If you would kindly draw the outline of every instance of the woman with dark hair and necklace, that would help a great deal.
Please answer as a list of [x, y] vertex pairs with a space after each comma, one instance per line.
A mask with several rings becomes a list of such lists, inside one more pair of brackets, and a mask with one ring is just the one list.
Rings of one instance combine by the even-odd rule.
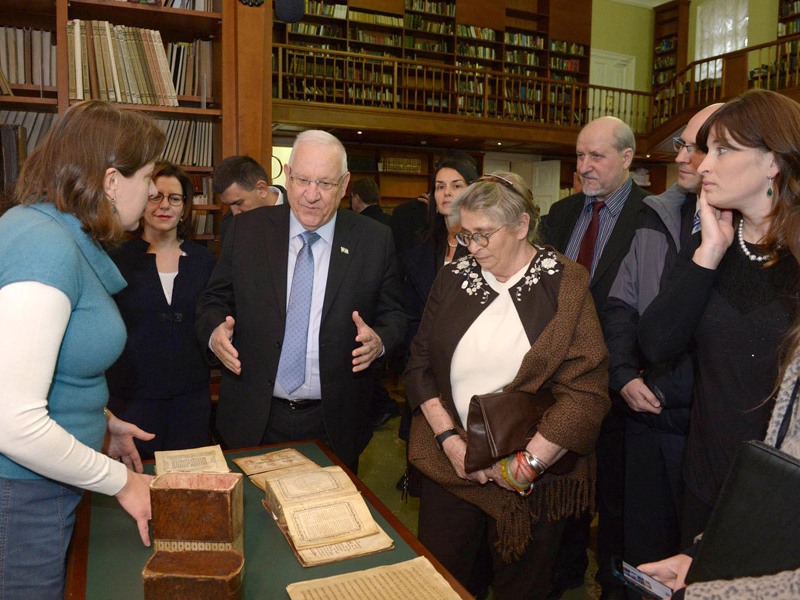
[[725, 104], [708, 119], [697, 135], [697, 144], [708, 154], [697, 170], [703, 177], [700, 205], [701, 230], [683, 249], [668, 282], [642, 316], [639, 325], [640, 344], [649, 362], [666, 361], [693, 346], [696, 358], [695, 388], [684, 471], [685, 487], [682, 520], [682, 544], [688, 546], [705, 525], [740, 442], [764, 438], [774, 402], [774, 388], [781, 359], [781, 342], [797, 315], [798, 263], [790, 256], [784, 236], [778, 234], [798, 211], [800, 180], [800, 104], [774, 92], [753, 89]]

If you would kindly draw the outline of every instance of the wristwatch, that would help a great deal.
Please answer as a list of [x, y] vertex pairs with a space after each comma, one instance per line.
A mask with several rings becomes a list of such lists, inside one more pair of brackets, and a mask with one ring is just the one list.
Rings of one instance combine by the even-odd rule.
[[458, 434], [454, 428], [450, 428], [435, 436], [435, 439], [441, 451], [443, 451], [443, 444], [445, 440], [452, 436], [457, 436]]

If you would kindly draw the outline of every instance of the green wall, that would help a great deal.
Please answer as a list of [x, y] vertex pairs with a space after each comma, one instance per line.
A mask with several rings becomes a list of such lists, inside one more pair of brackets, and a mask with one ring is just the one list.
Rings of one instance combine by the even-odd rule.
[[[653, 55], [653, 33], [654, 15], [652, 9], [621, 3], [614, 0], [592, 0], [592, 47], [603, 50], [636, 57], [636, 67], [634, 89], [648, 92], [651, 88], [651, 70]], [[779, 6], [779, 0], [749, 0], [749, 12], [748, 45], [752, 46], [776, 40]], [[706, 0], [691, 0], [687, 62], [692, 62], [694, 58], [697, 7]]]
[[636, 57], [634, 89], [648, 92], [651, 88], [651, 72], [653, 49], [653, 29], [654, 17], [651, 9], [621, 3], [610, 0], [592, 0], [592, 26], [591, 30], [592, 48]]

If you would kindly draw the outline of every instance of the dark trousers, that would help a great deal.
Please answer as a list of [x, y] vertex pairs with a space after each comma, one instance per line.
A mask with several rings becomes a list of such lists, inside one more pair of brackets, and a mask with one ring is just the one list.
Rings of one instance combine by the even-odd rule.
[[625, 560], [634, 565], [659, 560], [680, 552], [680, 514], [683, 496], [682, 469], [687, 437], [681, 434], [658, 431], [640, 422], [628, 418], [625, 434], [625, 515], [624, 520]]
[[[603, 421], [596, 447], [597, 473], [596, 498], [598, 513], [597, 550], [598, 567], [597, 580], [604, 587], [620, 587], [620, 583], [612, 574], [611, 557], [622, 556], [624, 551], [624, 532], [625, 432], [625, 418], [612, 410]], [[582, 580], [588, 566], [587, 549], [589, 544], [591, 516], [587, 515], [578, 519], [566, 520], [556, 563], [555, 584], [562, 587]]]
[[685, 549], [693, 545], [695, 537], [704, 531], [713, 508], [694, 494], [688, 486], [685, 486], [682, 506], [681, 523], [681, 533], [680, 548]]
[[[324, 423], [322, 402], [318, 402], [312, 406], [298, 410], [294, 410], [283, 402], [273, 399], [271, 402], [270, 413], [267, 426], [262, 437], [261, 444], [272, 444], [314, 440], [318, 440], [332, 448]], [[339, 458], [356, 474], [358, 469], [358, 457], [348, 457], [340, 456]]]
[[174, 450], [201, 447], [210, 444], [210, 426], [211, 404], [209, 389], [207, 385], [199, 389], [166, 399], [138, 398], [123, 399], [111, 397], [108, 403], [109, 409], [119, 418], [134, 424], [147, 432], [154, 433], [156, 437], [151, 441], [134, 440], [142, 459], [153, 459], [155, 451]]
[[563, 521], [550, 522], [544, 518], [531, 529], [532, 538], [524, 554], [519, 560], [509, 564], [504, 563], [495, 549], [497, 538], [496, 521], [478, 508], [454, 496], [426, 477], [422, 477], [421, 486], [419, 524], [419, 539], [470, 593], [477, 595], [484, 593], [490, 583], [496, 600], [529, 600], [545, 598], [550, 588], [552, 571]]

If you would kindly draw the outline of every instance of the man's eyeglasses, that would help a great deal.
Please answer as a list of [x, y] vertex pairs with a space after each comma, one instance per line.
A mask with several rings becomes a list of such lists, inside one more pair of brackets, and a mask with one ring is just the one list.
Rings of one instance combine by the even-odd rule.
[[694, 144], [687, 143], [681, 137], [676, 137], [672, 139], [673, 148], [676, 153], [680, 153], [681, 150], [686, 149], [687, 154], [691, 154], [697, 150], [698, 150], [698, 146]]
[[455, 240], [463, 246], [467, 247], [473, 241], [478, 245], [484, 248], [488, 246], [490, 237], [506, 226], [504, 225], [493, 231], [488, 233], [481, 233], [479, 232], [468, 234], [462, 231], [455, 234]]
[[[166, 196], [170, 205], [174, 206], [178, 206], [182, 204], [185, 200], [185, 196], [178, 194], [171, 194]], [[149, 202], [156, 203], [160, 204], [165, 197], [164, 193], [159, 193], [155, 195], [148, 198]]]
[[290, 178], [296, 186], [302, 189], [308, 188], [311, 184], [315, 184], [319, 190], [325, 191], [329, 191], [340, 184], [345, 175], [342, 175], [338, 180], [334, 182], [323, 180], [313, 180], [292, 175]]

